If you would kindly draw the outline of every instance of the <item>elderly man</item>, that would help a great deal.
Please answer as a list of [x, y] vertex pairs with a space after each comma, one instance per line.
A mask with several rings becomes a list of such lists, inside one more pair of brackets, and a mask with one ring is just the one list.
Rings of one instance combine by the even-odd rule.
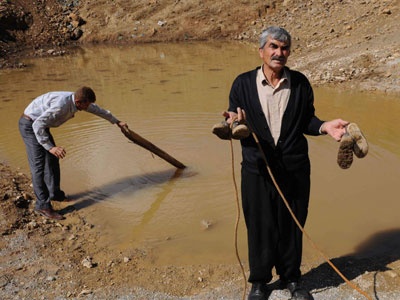
[[96, 96], [93, 90], [88, 87], [81, 87], [75, 92], [67, 92], [59, 91], [46, 93], [34, 99], [26, 108], [19, 121], [19, 130], [25, 144], [31, 173], [33, 186], [36, 198], [35, 209], [36, 212], [48, 218], [60, 220], [65, 218], [60, 214], [52, 209], [51, 200], [60, 201], [67, 201], [65, 194], [60, 187], [60, 173], [59, 160], [65, 157], [66, 153], [65, 149], [56, 145], [53, 137], [50, 132], [50, 128], [59, 126], [73, 117], [76, 112], [83, 110], [94, 114], [107, 120], [113, 124], [117, 124], [121, 129], [127, 124], [120, 121], [109, 112], [101, 108], [95, 104]]
[[[310, 165], [307, 141], [304, 135], [319, 135], [328, 134], [338, 141], [346, 131], [345, 127], [349, 122], [339, 119], [324, 122], [315, 115], [313, 91], [309, 82], [304, 75], [285, 66], [291, 50], [291, 36], [285, 29], [273, 26], [263, 31], [260, 37], [259, 54], [263, 64], [255, 69], [239, 75], [234, 81], [229, 96], [229, 109], [223, 114], [229, 124], [234, 121], [245, 122], [257, 138], [271, 170], [291, 208], [303, 227], [307, 217], [310, 191]], [[267, 172], [266, 164], [255, 139], [251, 135], [241, 140], [243, 160], [242, 164], [241, 179], [242, 204], [247, 230], [250, 274], [248, 280], [253, 284], [248, 299], [267, 299], [269, 295], [266, 284], [272, 280], [272, 269], [275, 268], [283, 288], [288, 288], [293, 299], [311, 299], [309, 292], [300, 285], [301, 272], [300, 268], [302, 256], [302, 232], [296, 225]]]

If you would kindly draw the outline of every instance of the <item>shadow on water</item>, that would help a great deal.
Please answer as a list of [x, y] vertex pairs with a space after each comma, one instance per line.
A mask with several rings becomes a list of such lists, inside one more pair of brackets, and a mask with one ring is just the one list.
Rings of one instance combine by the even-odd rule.
[[[400, 259], [400, 229], [395, 229], [387, 231], [378, 232], [362, 243], [357, 247], [354, 253], [340, 257], [331, 259], [331, 261], [348, 280], [352, 280], [361, 275], [367, 272], [375, 273], [373, 278], [376, 278], [377, 273], [390, 270], [387, 265]], [[328, 263], [324, 263], [304, 274], [302, 278], [306, 287], [311, 290], [328, 288], [329, 287], [337, 287], [345, 282], [331, 267]], [[376, 292], [376, 282], [374, 282], [375, 299], [378, 299]]]
[[[76, 210], [80, 210], [111, 198], [116, 194], [125, 193], [134, 193], [142, 189], [154, 187], [152, 186], [168, 182], [171, 184], [179, 178], [184, 178], [196, 175], [195, 173], [185, 171], [181, 169], [177, 169], [172, 174], [170, 169], [160, 172], [154, 172], [126, 178], [115, 181], [91, 190], [69, 195], [70, 198], [76, 200], [75, 202], [59, 211], [60, 213], [64, 215]], [[160, 207], [159, 206], [168, 193], [162, 192], [161, 191], [162, 197], [158, 197], [149, 210], [150, 211], [154, 211], [154, 206]], [[168, 186], [167, 191], [173, 190]]]

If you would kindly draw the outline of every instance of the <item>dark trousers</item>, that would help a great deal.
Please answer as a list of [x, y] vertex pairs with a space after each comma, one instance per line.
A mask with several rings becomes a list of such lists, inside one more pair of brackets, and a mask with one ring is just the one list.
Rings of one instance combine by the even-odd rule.
[[[33, 130], [31, 121], [24, 118], [20, 118], [19, 123], [19, 130], [25, 144], [28, 158], [36, 201], [35, 207], [38, 209], [46, 209], [51, 208], [51, 199], [61, 199], [65, 196], [60, 187], [60, 172], [59, 159], [44, 148], [38, 142]], [[51, 140], [54, 144], [54, 139], [48, 130]]]
[[[247, 230], [250, 273], [249, 282], [270, 282], [272, 278], [272, 270], [274, 267], [281, 280], [295, 281], [299, 279], [301, 275], [300, 269], [302, 254], [302, 233], [293, 220], [287, 208], [278, 193], [269, 176], [265, 175], [259, 175], [248, 172], [242, 168], [242, 181], [241, 185], [242, 193], [242, 204]], [[280, 187], [291, 208], [303, 227], [307, 217], [310, 189], [310, 175], [308, 171], [303, 172], [294, 172], [289, 174], [285, 174], [285, 181], [284, 190]]]

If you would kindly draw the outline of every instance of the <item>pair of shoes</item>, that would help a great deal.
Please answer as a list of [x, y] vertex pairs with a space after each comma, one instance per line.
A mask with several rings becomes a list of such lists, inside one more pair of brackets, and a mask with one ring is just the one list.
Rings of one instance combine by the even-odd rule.
[[254, 282], [253, 284], [252, 282], [252, 287], [250, 292], [248, 296], [248, 300], [267, 300], [269, 296], [268, 293], [266, 284], [261, 282]]
[[354, 123], [349, 123], [346, 128], [346, 133], [342, 137], [339, 148], [338, 153], [337, 162], [339, 166], [343, 169], [348, 169], [351, 165], [353, 161], [353, 152], [358, 158], [362, 158], [366, 156], [368, 152], [368, 144], [366, 139], [361, 131], [358, 126]]
[[310, 293], [305, 289], [297, 282], [296, 281], [294, 282], [289, 282], [287, 285], [287, 289], [290, 291], [291, 295], [291, 300], [309, 300], [313, 299]]
[[220, 122], [222, 123], [215, 124], [212, 128], [212, 133], [216, 135], [221, 139], [226, 140], [230, 140], [231, 138], [236, 139], [240, 139], [248, 137], [250, 135], [250, 131], [249, 129], [245, 123], [245, 121], [238, 121], [237, 119], [232, 122], [231, 126], [225, 121]]
[[36, 207], [35, 212], [36, 212], [45, 217], [50, 219], [61, 220], [65, 219], [64, 216], [61, 215], [51, 208], [47, 209], [37, 209]]

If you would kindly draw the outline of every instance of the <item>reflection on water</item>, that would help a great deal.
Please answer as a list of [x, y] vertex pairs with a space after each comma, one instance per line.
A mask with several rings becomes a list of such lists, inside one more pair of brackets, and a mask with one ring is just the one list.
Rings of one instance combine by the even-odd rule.
[[[235, 76], [260, 64], [256, 48], [238, 44], [161, 44], [111, 48], [98, 47], [80, 49], [74, 56], [41, 59], [29, 61], [30, 67], [24, 70], [0, 70], [0, 159], [28, 172], [23, 144], [18, 132], [17, 121], [26, 105], [36, 96], [51, 90], [74, 90], [82, 84], [90, 86], [96, 91], [98, 105], [110, 110], [119, 118], [127, 122], [132, 129], [189, 167], [180, 172], [164, 161], [127, 140], [117, 127], [84, 112], [77, 113], [74, 119], [52, 131], [57, 143], [67, 148], [67, 156], [61, 163], [63, 189], [79, 198], [74, 207], [88, 212], [89, 221], [103, 230], [101, 243], [111, 244], [118, 248], [148, 246], [158, 252], [158, 263], [213, 263], [234, 262], [233, 234], [236, 211], [229, 143], [218, 139], [210, 133], [211, 126], [221, 120], [220, 112], [226, 108], [229, 89]], [[352, 93], [329, 89], [315, 89], [316, 107], [320, 117], [326, 119], [341, 117], [359, 124], [369, 141], [370, 151], [366, 159], [356, 159], [349, 170], [341, 170], [336, 163], [338, 144], [328, 137], [309, 137], [312, 165], [312, 191], [310, 213], [306, 229], [323, 250], [332, 257], [354, 252], [355, 246], [375, 233], [399, 227], [397, 214], [400, 204], [395, 197], [395, 189], [400, 173], [400, 134], [395, 125], [400, 112], [400, 101], [394, 97], [363, 93]], [[239, 247], [241, 255], [246, 257], [246, 237], [242, 218], [239, 236]], [[234, 141], [236, 177], [239, 180], [240, 158], [240, 146]], [[315, 259], [317, 255], [305, 242], [305, 259]], [[204, 221], [212, 224], [207, 230], [203, 225]]]

